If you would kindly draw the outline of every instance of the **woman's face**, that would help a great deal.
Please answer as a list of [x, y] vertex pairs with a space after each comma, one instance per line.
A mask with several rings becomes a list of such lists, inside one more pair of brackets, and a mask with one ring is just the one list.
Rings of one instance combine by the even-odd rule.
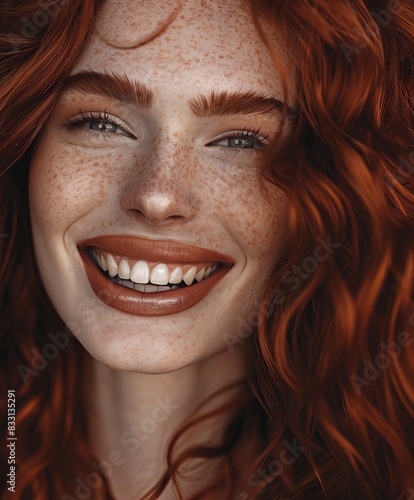
[[[257, 304], [256, 294], [285, 250], [287, 205], [285, 195], [270, 183], [267, 190], [260, 189], [258, 174], [267, 146], [283, 123], [277, 99], [283, 100], [281, 82], [270, 56], [241, 0], [198, 2], [192, 0], [180, 2], [149, 2], [109, 2], [101, 12], [97, 25], [45, 129], [32, 160], [30, 175], [30, 205], [36, 255], [44, 285], [58, 312], [92, 356], [113, 368], [154, 373], [172, 371], [227, 350], [229, 343], [241, 342]], [[271, 43], [282, 56], [283, 50], [275, 34], [264, 26]]]

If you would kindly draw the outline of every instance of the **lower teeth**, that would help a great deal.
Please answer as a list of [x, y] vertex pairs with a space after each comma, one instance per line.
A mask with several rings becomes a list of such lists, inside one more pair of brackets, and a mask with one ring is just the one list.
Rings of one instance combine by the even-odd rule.
[[109, 279], [114, 282], [121, 285], [131, 289], [134, 289], [141, 292], [148, 293], [153, 293], [163, 291], [170, 291], [181, 287], [178, 285], [165, 285], [165, 286], [149, 284], [138, 284], [133, 282], [129, 280], [123, 280], [118, 277], [111, 277], [108, 275]]

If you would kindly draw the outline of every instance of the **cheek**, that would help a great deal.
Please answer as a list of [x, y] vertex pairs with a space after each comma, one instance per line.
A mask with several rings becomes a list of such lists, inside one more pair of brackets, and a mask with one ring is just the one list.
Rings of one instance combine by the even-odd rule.
[[242, 169], [239, 173], [224, 181], [217, 178], [211, 187], [211, 199], [215, 199], [217, 204], [213, 218], [220, 221], [238, 242], [248, 258], [255, 260], [258, 264], [272, 260], [276, 261], [285, 250], [287, 238], [288, 224], [288, 202], [284, 192], [269, 183], [266, 190], [261, 189], [257, 172], [252, 171], [244, 172]]
[[256, 257], [260, 259], [279, 250], [285, 236], [287, 217], [287, 201], [284, 193], [274, 187], [269, 188], [268, 193], [263, 193], [260, 187], [256, 186], [246, 206], [249, 213], [246, 217], [245, 228], [249, 246], [255, 253]]
[[31, 213], [35, 220], [42, 225], [54, 228], [63, 224], [68, 224], [88, 213], [101, 204], [106, 197], [108, 190], [112, 189], [116, 182], [116, 178], [109, 169], [111, 158], [107, 156], [103, 161], [93, 157], [78, 153], [69, 147], [55, 147], [49, 143], [41, 144], [31, 163], [29, 178], [29, 190]]

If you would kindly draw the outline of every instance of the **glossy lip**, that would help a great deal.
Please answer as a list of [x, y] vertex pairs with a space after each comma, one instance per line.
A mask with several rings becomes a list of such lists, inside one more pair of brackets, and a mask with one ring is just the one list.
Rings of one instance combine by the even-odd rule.
[[[99, 299], [109, 306], [126, 313], [141, 316], [161, 316], [175, 314], [186, 310], [198, 303], [217, 285], [234, 264], [234, 260], [229, 257], [211, 250], [171, 241], [157, 241], [128, 236], [107, 235], [78, 242], [79, 250], [87, 276], [92, 288]], [[110, 280], [96, 264], [87, 249], [89, 247], [95, 247], [120, 256], [138, 260], [184, 263], [211, 261], [216, 261], [225, 265], [207, 278], [193, 285], [164, 292], [143, 293], [120, 285]]]
[[98, 248], [112, 254], [136, 260], [144, 260], [153, 262], [190, 263], [194, 262], [215, 261], [230, 264], [234, 264], [235, 261], [230, 257], [214, 251], [191, 245], [180, 243], [175, 241], [151, 240], [131, 236], [121, 235], [106, 235], [84, 240], [77, 242], [78, 246], [89, 246]]

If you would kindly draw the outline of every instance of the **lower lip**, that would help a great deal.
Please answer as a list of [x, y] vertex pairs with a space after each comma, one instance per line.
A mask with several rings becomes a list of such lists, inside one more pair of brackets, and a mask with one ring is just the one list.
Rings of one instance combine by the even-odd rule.
[[208, 295], [211, 290], [218, 284], [231, 267], [227, 266], [216, 271], [207, 278], [193, 285], [169, 291], [145, 293], [134, 290], [115, 283], [105, 276], [97, 266], [90, 255], [85, 249], [81, 248], [80, 253], [87, 276], [93, 290], [99, 299], [107, 305], [120, 311], [139, 316], [161, 316], [179, 313], [188, 309], [195, 305]]

